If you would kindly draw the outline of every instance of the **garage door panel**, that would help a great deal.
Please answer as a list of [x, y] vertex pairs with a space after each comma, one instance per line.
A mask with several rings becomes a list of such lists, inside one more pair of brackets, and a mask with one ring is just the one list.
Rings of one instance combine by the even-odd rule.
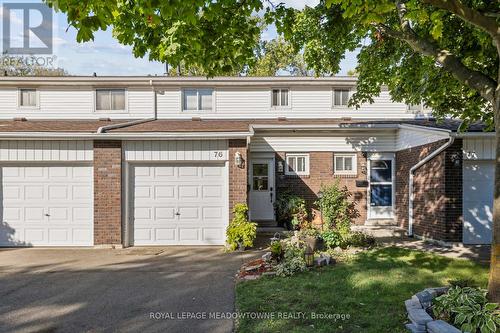
[[0, 231], [0, 246], [35, 246], [39, 245], [48, 246], [71, 246], [75, 245], [90, 246], [93, 242], [93, 215], [92, 166], [80, 164], [59, 164], [55, 163], [40, 165], [15, 165], [3, 166], [1, 178], [3, 225]]
[[490, 244], [492, 237], [492, 215], [494, 184], [494, 161], [464, 161], [463, 188], [463, 215], [464, 219], [463, 230], [463, 242], [466, 244]]
[[[131, 181], [133, 197], [131, 205], [134, 234], [132, 242], [136, 245], [170, 245], [181, 244], [185, 245], [224, 244], [223, 234], [227, 224], [227, 182], [224, 164], [211, 165], [193, 164], [186, 165], [182, 164], [151, 164], [131, 166]], [[214, 230], [207, 230], [206, 237], [204, 229], [207, 225]]]

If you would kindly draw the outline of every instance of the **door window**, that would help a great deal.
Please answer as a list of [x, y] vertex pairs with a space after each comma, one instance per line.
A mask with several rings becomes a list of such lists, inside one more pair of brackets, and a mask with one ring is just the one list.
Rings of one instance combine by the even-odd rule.
[[392, 206], [392, 194], [393, 190], [392, 177], [392, 160], [370, 160], [370, 205], [376, 207], [388, 207]]
[[253, 190], [256, 191], [267, 191], [269, 187], [269, 173], [268, 175], [269, 168], [269, 164], [267, 163], [254, 163], [252, 169], [252, 182]]

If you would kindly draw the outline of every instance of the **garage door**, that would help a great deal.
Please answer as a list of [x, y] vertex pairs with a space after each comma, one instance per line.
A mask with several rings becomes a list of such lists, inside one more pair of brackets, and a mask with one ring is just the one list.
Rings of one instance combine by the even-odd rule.
[[63, 164], [51, 165], [10, 165], [1, 167], [1, 202], [1, 213], [0, 246], [91, 246], [93, 242], [93, 215], [92, 166], [86, 165]]
[[464, 165], [463, 184], [464, 188], [463, 193], [463, 212], [464, 218], [463, 241], [466, 244], [490, 244], [492, 239], [492, 229], [494, 178], [494, 161], [464, 161]]
[[225, 229], [228, 221], [227, 172], [224, 164], [206, 164], [152, 164], [131, 166], [132, 207], [131, 212], [133, 228], [133, 245], [223, 245], [225, 238]]

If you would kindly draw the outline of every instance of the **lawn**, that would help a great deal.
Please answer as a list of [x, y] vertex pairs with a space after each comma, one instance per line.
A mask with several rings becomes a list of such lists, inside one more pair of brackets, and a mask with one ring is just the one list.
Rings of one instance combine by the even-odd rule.
[[[480, 286], [486, 287], [488, 267], [466, 260], [449, 258], [418, 251], [400, 248], [391, 247], [371, 250], [360, 253], [336, 265], [298, 274], [289, 278], [271, 277], [264, 277], [259, 280], [238, 283], [236, 289], [236, 305], [242, 317], [238, 321], [238, 332], [371, 332], [375, 333], [386, 332], [405, 332], [406, 314], [403, 302], [415, 293], [428, 287], [436, 287], [446, 285], [449, 279], [464, 278], [473, 278]], [[311, 318], [316, 314], [343, 314], [345, 319], [323, 319]], [[275, 316], [265, 319], [253, 319], [244, 313], [256, 312], [260, 315]], [[297, 318], [284, 318], [288, 314], [297, 316]]]

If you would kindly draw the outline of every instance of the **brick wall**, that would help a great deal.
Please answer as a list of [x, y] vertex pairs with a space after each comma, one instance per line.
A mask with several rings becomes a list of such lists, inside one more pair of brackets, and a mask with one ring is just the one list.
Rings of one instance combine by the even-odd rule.
[[[235, 204], [240, 203], [247, 203], [247, 169], [248, 165], [247, 150], [247, 145], [246, 140], [242, 139], [237, 140], [229, 140], [229, 201], [230, 219], [232, 219], [233, 215], [232, 211]], [[245, 163], [242, 168], [235, 166], [235, 155], [238, 151], [241, 154]]]
[[[461, 162], [455, 166], [453, 160], [461, 157], [462, 140], [457, 140], [452, 146], [416, 170], [414, 180], [413, 232], [416, 235], [443, 241], [461, 241], [462, 226], [461, 222], [462, 208], [462, 173]], [[409, 183], [409, 172], [411, 167], [427, 156], [446, 142], [445, 140], [396, 152], [396, 198], [395, 213], [400, 227], [408, 228]]]
[[122, 244], [121, 214], [121, 166], [122, 152], [121, 141], [94, 141], [94, 245]]
[[[364, 224], [367, 216], [367, 189], [363, 187], [356, 187], [355, 180], [366, 180], [367, 176], [365, 171], [367, 164], [366, 157], [363, 157], [362, 153], [358, 153], [357, 160], [357, 176], [334, 176], [333, 169], [334, 153], [330, 152], [309, 152], [310, 164], [310, 171], [308, 176], [289, 176], [279, 172], [276, 167], [276, 180], [277, 196], [282, 191], [291, 191], [291, 193], [302, 196], [306, 201], [309, 209], [317, 199], [317, 194], [320, 190], [322, 185], [327, 185], [333, 183], [339, 178], [341, 186], [347, 186], [348, 190], [353, 194], [351, 198], [356, 202], [356, 207], [361, 215], [356, 219], [355, 224]], [[285, 166], [285, 152], [276, 152], [276, 166], [280, 160]]]

